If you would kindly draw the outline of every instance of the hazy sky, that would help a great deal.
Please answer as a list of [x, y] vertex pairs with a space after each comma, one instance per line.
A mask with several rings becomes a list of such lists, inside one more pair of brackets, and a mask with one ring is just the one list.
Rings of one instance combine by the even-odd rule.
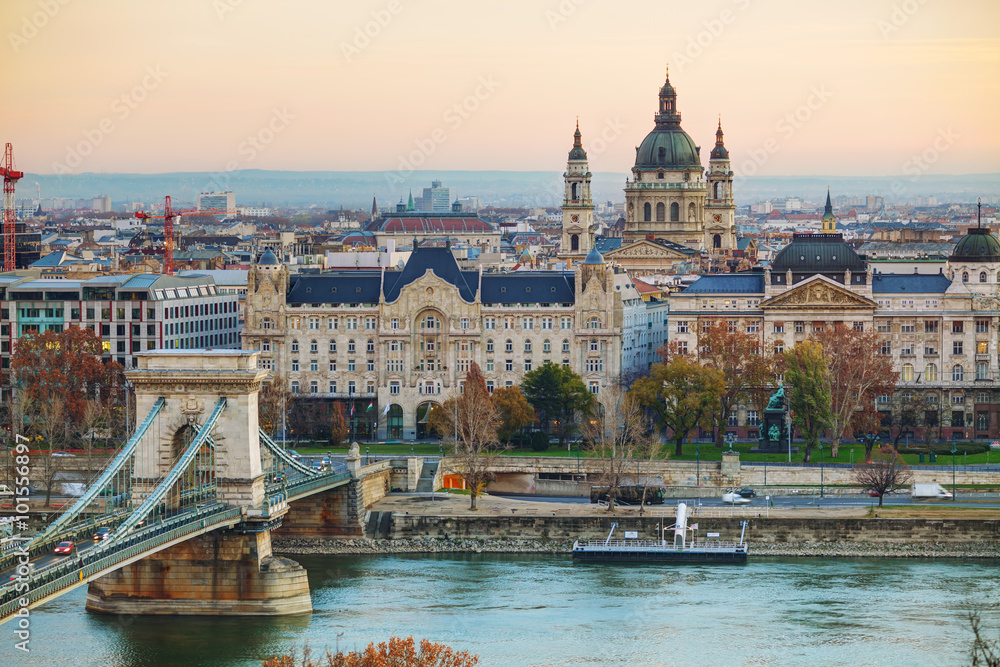
[[1000, 3], [995, 0], [711, 0], [707, 1], [513, 0], [3, 0], [0, 58], [0, 141], [13, 141], [19, 169], [39, 173], [213, 171], [228, 169], [340, 170], [455, 169], [563, 170], [578, 115], [593, 171], [628, 171], [634, 160], [634, 149], [652, 127], [658, 92], [668, 63], [686, 130], [701, 147], [706, 165], [719, 113], [737, 173], [867, 175], [1000, 172], [1000, 135], [996, 111], [1000, 102]]

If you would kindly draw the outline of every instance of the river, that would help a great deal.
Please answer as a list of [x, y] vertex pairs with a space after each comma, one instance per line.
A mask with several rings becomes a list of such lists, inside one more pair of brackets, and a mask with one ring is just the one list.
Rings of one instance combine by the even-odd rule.
[[1000, 561], [752, 558], [748, 564], [703, 566], [576, 564], [567, 557], [516, 555], [379, 556], [375, 557], [303, 556], [295, 558], [309, 569], [314, 608], [312, 615], [278, 618], [116, 617], [95, 615], [84, 612], [85, 589], [78, 589], [32, 612], [30, 654], [26, 656], [13, 648], [13, 622], [1, 626], [0, 665], [146, 667], [253, 666], [268, 656], [302, 649], [355, 648], [396, 635], [431, 639], [480, 654], [483, 665], [964, 665], [972, 639], [966, 615], [972, 607], [982, 610], [984, 624], [995, 637], [1000, 626], [1000, 593], [995, 583]]

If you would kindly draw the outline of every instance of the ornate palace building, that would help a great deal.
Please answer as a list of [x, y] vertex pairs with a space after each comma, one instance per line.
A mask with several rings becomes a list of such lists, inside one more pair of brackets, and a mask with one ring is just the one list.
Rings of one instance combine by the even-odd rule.
[[302, 398], [345, 403], [353, 437], [413, 440], [425, 437], [429, 409], [458, 392], [472, 361], [481, 366], [489, 389], [519, 385], [524, 374], [548, 361], [573, 368], [595, 394], [621, 376], [646, 366], [649, 346], [645, 305], [627, 273], [611, 269], [594, 249], [573, 271], [521, 271], [504, 273], [460, 270], [449, 248], [416, 247], [402, 270], [346, 271], [294, 276], [267, 250], [249, 273], [242, 342], [244, 349], [260, 350], [260, 364], [286, 380], [290, 390]]
[[[899, 275], [879, 273], [836, 233], [796, 234], [792, 242], [778, 253], [769, 269], [748, 273], [705, 275], [684, 290], [670, 295], [670, 340], [695, 353], [699, 329], [709, 320], [724, 319], [734, 328], [759, 336], [766, 351], [778, 353], [809, 337], [811, 333], [838, 323], [860, 330], [876, 330], [882, 338], [880, 353], [891, 356], [900, 378], [895, 395], [878, 397], [877, 408], [884, 413], [883, 427], [892, 425], [906, 402], [922, 398], [918, 435], [927, 427], [939, 428], [943, 439], [1000, 437], [999, 405], [998, 328], [1000, 324], [1000, 242], [985, 229], [973, 228], [958, 244], [949, 260], [934, 274]], [[758, 415], [743, 410], [729, 426], [754, 428]], [[835, 229], [835, 220], [828, 208], [829, 218], [824, 216], [824, 229]]]

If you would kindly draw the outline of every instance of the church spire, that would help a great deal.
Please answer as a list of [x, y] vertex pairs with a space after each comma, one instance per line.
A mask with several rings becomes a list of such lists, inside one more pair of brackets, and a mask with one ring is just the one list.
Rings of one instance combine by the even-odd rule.
[[409, 198], [406, 207], [406, 211], [411, 211], [415, 210], [414, 199], [413, 201], [412, 193], [412, 189], [409, 194]]
[[667, 66], [665, 82], [659, 92], [659, 110], [655, 117], [656, 127], [661, 127], [680, 123], [681, 117], [677, 110], [676, 101], [676, 92], [669, 80], [669, 68]]
[[587, 155], [582, 146], [582, 135], [579, 126], [579, 120], [577, 117], [576, 125], [576, 129], [574, 133], [574, 140], [573, 147], [570, 152], [568, 158], [570, 160], [587, 160]]
[[728, 160], [729, 158], [728, 150], [724, 147], [724, 136], [721, 124], [721, 116], [720, 114], [716, 136], [716, 143], [710, 155], [710, 160]]
[[375, 196], [373, 193], [373, 199], [371, 213], [371, 219], [374, 220], [378, 217], [378, 212], [377, 201]]
[[837, 219], [833, 212], [829, 186], [828, 189], [824, 213], [821, 220], [821, 229], [822, 233], [836, 233], [836, 227]]

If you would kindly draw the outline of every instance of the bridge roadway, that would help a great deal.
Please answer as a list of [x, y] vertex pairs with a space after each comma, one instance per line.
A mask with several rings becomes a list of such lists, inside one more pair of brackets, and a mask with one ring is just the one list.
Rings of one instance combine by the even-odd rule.
[[[878, 507], [878, 499], [861, 494], [851, 495], [833, 495], [827, 496], [790, 494], [770, 496], [774, 507], [794, 508], [817, 507], [831, 508], [840, 507]], [[960, 494], [955, 500], [915, 500], [905, 494], [889, 494], [884, 499], [884, 506], [912, 506], [949, 508], [954, 506], [969, 508], [1000, 508], [1000, 494], [972, 494], [964, 495]], [[505, 499], [532, 502], [548, 502], [566, 504], [590, 504], [589, 498], [574, 496], [547, 496], [512, 494], [490, 494]], [[731, 507], [720, 498], [665, 498], [665, 505], [674, 505], [679, 502], [708, 507]], [[746, 504], [736, 507], [764, 507], [766, 502], [764, 493], [758, 490], [759, 495]]]
[[[55, 538], [47, 543], [49, 550], [33, 554], [28, 562], [35, 568], [26, 578], [31, 590], [24, 590], [25, 580], [16, 578], [18, 561], [0, 571], [0, 624], [10, 620], [20, 607], [22, 598], [26, 598], [30, 609], [124, 566], [204, 533], [223, 528], [233, 528], [247, 520], [249, 513], [255, 519], [266, 522], [277, 520], [286, 512], [288, 503], [350, 482], [351, 476], [344, 466], [338, 465], [328, 472], [312, 475], [292, 475], [282, 484], [271, 483], [268, 487], [268, 503], [258, 510], [228, 506], [214, 501], [166, 515], [156, 522], [140, 525], [123, 538], [112, 537], [97, 543], [91, 538], [80, 540], [74, 554], [65, 556], [55, 554], [50, 550], [63, 539]], [[73, 535], [81, 532], [78, 525], [73, 527]], [[91, 536], [96, 527], [88, 529]]]

